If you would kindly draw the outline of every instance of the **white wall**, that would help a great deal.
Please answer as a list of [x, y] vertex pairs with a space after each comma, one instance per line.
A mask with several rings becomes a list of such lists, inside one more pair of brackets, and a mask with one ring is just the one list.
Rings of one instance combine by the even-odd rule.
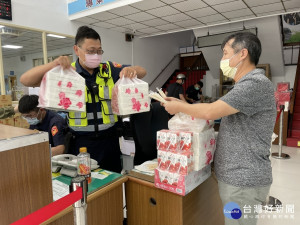
[[[43, 58], [43, 53], [36, 53], [34, 54], [29, 54], [25, 55], [25, 61], [21, 61], [20, 56], [15, 57], [5, 58], [3, 59], [4, 71], [4, 75], [9, 75], [10, 71], [14, 71], [14, 75], [18, 76], [17, 77], [17, 82], [18, 86], [22, 86], [19, 81], [20, 76], [25, 72], [33, 67], [33, 59]], [[68, 47], [70, 48], [66, 48], [48, 52], [48, 57], [61, 55], [64, 54], [72, 54], [73, 52], [72, 48]]]
[[[213, 89], [214, 90], [213, 86], [216, 85], [219, 89], [220, 79], [218, 78], [214, 78], [214, 77], [211, 72], [212, 71], [206, 71], [206, 76], [205, 74], [202, 80], [203, 84], [204, 84], [202, 89], [203, 95], [212, 97], [212, 96], [216, 95], [216, 93], [212, 93]], [[219, 91], [218, 90], [217, 94], [218, 96]]]
[[67, 0], [12, 0], [12, 13], [13, 21], [4, 21], [2, 22], [28, 27], [60, 33], [71, 35], [75, 35], [77, 27], [77, 25], [69, 20], [68, 17]]
[[294, 84], [295, 77], [296, 73], [297, 66], [285, 66], [285, 75], [280, 77], [272, 77], [272, 81], [275, 89], [276, 87], [278, 82], [290, 82], [290, 88], [293, 88]]
[[[272, 77], [281, 77], [285, 74], [284, 70], [284, 66], [281, 35], [280, 24], [279, 16], [273, 16], [260, 19], [257, 19], [241, 22], [211, 27], [209, 29], [210, 34], [215, 34], [239, 30], [243, 28], [243, 24], [247, 28], [257, 27], [257, 33], [262, 45], [262, 53], [260, 59], [259, 64], [270, 64]], [[208, 59], [207, 62], [213, 76], [217, 79], [219, 76], [219, 62], [222, 56], [220, 46], [214, 46], [201, 49], [204, 53], [204, 57]], [[208, 29], [209, 28], [195, 29], [194, 32], [196, 37], [203, 36], [207, 35]]]
[[161, 71], [170, 61], [175, 55], [179, 53], [179, 46], [190, 46], [193, 42], [194, 36], [192, 31], [184, 31], [186, 32], [181, 32], [174, 34], [169, 34], [160, 36], [145, 38], [140, 38], [134, 39], [134, 65], [141, 65], [145, 67], [147, 71], [147, 76], [144, 80], [151, 83], [155, 78]]

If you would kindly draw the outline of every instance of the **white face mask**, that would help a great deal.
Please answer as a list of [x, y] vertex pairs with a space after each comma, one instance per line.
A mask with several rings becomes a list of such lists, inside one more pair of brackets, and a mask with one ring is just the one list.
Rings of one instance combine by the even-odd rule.
[[220, 68], [222, 71], [224, 75], [225, 76], [233, 79], [234, 78], [237, 71], [237, 68], [240, 63], [236, 64], [238, 65], [234, 67], [230, 67], [230, 60], [237, 54], [239, 54], [237, 53], [235, 54], [234, 54], [231, 58], [223, 60], [220, 61]]

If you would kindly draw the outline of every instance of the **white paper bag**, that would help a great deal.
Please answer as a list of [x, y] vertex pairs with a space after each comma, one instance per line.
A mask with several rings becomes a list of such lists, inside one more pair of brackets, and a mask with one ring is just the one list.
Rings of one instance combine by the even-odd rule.
[[41, 83], [39, 93], [39, 103], [38, 107], [46, 108], [54, 110], [63, 111], [74, 111], [83, 112], [86, 110], [85, 91], [85, 79], [74, 70], [71, 68], [63, 70], [61, 66], [57, 66], [47, 72], [44, 76]]
[[148, 83], [136, 78], [132, 79], [123, 77], [117, 81], [112, 91], [112, 98], [111, 102], [113, 113], [119, 115], [126, 115], [144, 112], [149, 111], [150, 109], [149, 87]]
[[203, 168], [213, 162], [214, 153], [216, 148], [216, 143], [215, 132], [213, 128], [212, 128], [199, 133], [194, 132], [193, 135], [193, 142], [194, 162], [194, 170], [197, 171], [201, 170]]

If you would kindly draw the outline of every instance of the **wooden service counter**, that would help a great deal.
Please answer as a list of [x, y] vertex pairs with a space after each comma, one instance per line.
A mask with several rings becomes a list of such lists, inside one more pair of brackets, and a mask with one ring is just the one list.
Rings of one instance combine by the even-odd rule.
[[217, 182], [215, 178], [211, 176], [191, 192], [185, 196], [182, 196], [156, 188], [154, 185], [154, 177], [131, 171], [128, 176], [128, 180], [125, 185], [126, 199], [127, 215], [128, 225], [224, 225], [224, 215], [222, 211], [222, 204], [219, 195]]
[[0, 124], [0, 172], [2, 170], [0, 186], [0, 224], [9, 224], [39, 209], [53, 201], [52, 192], [50, 155], [48, 139], [48, 133], [34, 131], [26, 129], [10, 126]]
[[[103, 187], [101, 187], [92, 193], [88, 194], [87, 201], [87, 219], [88, 225], [123, 225], [123, 191], [122, 184], [127, 181], [127, 177], [122, 176], [109, 184]], [[58, 214], [42, 224], [61, 225], [74, 225], [73, 207], [70, 206]]]
[[[2, 172], [0, 186], [0, 225], [10, 224], [53, 202], [53, 196], [51, 166], [50, 152], [48, 138], [48, 133], [10, 126], [0, 124], [0, 168]], [[119, 174], [119, 176], [115, 176], [108, 182], [104, 182], [88, 194], [87, 200], [88, 204], [87, 209], [88, 225], [123, 225], [123, 190], [122, 185], [128, 178]], [[70, 225], [74, 224], [73, 209], [71, 206], [42, 224], [63, 225]]]

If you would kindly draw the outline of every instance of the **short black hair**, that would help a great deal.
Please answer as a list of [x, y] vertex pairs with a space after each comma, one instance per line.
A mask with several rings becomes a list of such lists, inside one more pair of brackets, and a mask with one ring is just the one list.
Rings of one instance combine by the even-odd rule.
[[82, 26], [78, 28], [75, 38], [75, 45], [80, 45], [84, 40], [85, 39], [91, 39], [100, 40], [101, 43], [101, 40], [100, 35], [93, 29], [87, 26]]
[[248, 50], [250, 61], [256, 65], [257, 65], [261, 54], [262, 49], [261, 48], [261, 43], [257, 36], [255, 34], [248, 32], [238, 32], [240, 33], [235, 33], [225, 38], [221, 46], [222, 50], [226, 44], [229, 40], [234, 39], [234, 40], [231, 46], [234, 49], [235, 53], [236, 53], [244, 48]]
[[36, 95], [23, 95], [19, 101], [18, 109], [20, 113], [24, 114], [25, 113], [30, 113], [32, 111], [38, 111], [39, 108], [37, 107], [39, 103], [38, 101], [39, 97]]
[[203, 82], [199, 81], [197, 83], [202, 89], [203, 85]]

